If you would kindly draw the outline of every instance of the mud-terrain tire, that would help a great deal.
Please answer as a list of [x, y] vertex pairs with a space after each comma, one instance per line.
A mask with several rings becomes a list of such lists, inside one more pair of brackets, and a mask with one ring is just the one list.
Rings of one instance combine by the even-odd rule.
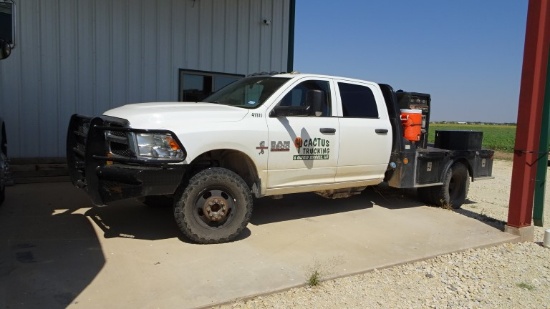
[[454, 209], [459, 209], [464, 203], [467, 197], [469, 188], [470, 180], [468, 169], [463, 163], [457, 162], [452, 165], [450, 169], [446, 173], [442, 185], [424, 188], [418, 192], [422, 199], [429, 200], [433, 204], [439, 206], [446, 207], [450, 206]]
[[177, 224], [184, 235], [193, 242], [204, 244], [220, 243], [232, 241], [243, 231], [250, 219], [253, 206], [253, 201], [250, 189], [239, 175], [227, 169], [217, 167], [203, 170], [199, 172], [190, 179], [187, 186], [174, 204], [174, 214]]

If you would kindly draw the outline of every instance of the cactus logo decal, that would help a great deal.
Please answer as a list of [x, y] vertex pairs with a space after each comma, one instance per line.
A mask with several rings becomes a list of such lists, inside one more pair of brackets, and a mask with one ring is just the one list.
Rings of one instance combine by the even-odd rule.
[[293, 160], [328, 160], [330, 151], [330, 141], [326, 139], [320, 138], [314, 138], [302, 139], [301, 137], [297, 137], [294, 142], [295, 146], [298, 151], [298, 155], [293, 155]]

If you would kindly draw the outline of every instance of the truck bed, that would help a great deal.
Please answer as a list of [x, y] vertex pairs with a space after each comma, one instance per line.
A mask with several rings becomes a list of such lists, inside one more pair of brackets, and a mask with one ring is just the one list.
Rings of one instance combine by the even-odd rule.
[[437, 148], [429, 144], [426, 148], [411, 149], [402, 153], [402, 158], [396, 162], [396, 167], [387, 181], [390, 186], [398, 188], [413, 188], [437, 185], [441, 185], [443, 177], [453, 162], [463, 162], [468, 168], [472, 181], [483, 179], [490, 179], [492, 174], [493, 159], [494, 151], [485, 149], [475, 150], [453, 150]]

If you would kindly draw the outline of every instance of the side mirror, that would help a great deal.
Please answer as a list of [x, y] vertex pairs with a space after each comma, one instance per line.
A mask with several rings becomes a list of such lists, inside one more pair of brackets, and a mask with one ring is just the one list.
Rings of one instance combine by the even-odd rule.
[[323, 106], [326, 106], [326, 96], [323, 90], [309, 90], [306, 95], [306, 104], [309, 108], [310, 112], [310, 116], [311, 115], [318, 117], [322, 115], [323, 110]]

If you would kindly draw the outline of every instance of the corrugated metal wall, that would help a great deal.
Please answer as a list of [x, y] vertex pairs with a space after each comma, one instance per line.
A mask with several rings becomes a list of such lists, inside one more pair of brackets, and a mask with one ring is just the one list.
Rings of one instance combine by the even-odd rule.
[[[286, 71], [288, 58], [289, 20], [290, 0], [60, 0], [18, 0], [18, 45], [9, 58], [0, 62], [0, 115], [6, 122], [8, 134], [9, 156], [13, 158], [32, 157], [65, 157], [66, 126], [72, 113], [97, 115], [110, 108], [134, 102], [159, 101], [176, 101], [178, 97], [178, 69], [188, 69], [245, 74], [262, 71]], [[264, 25], [263, 19], [271, 20], [270, 25]]]

